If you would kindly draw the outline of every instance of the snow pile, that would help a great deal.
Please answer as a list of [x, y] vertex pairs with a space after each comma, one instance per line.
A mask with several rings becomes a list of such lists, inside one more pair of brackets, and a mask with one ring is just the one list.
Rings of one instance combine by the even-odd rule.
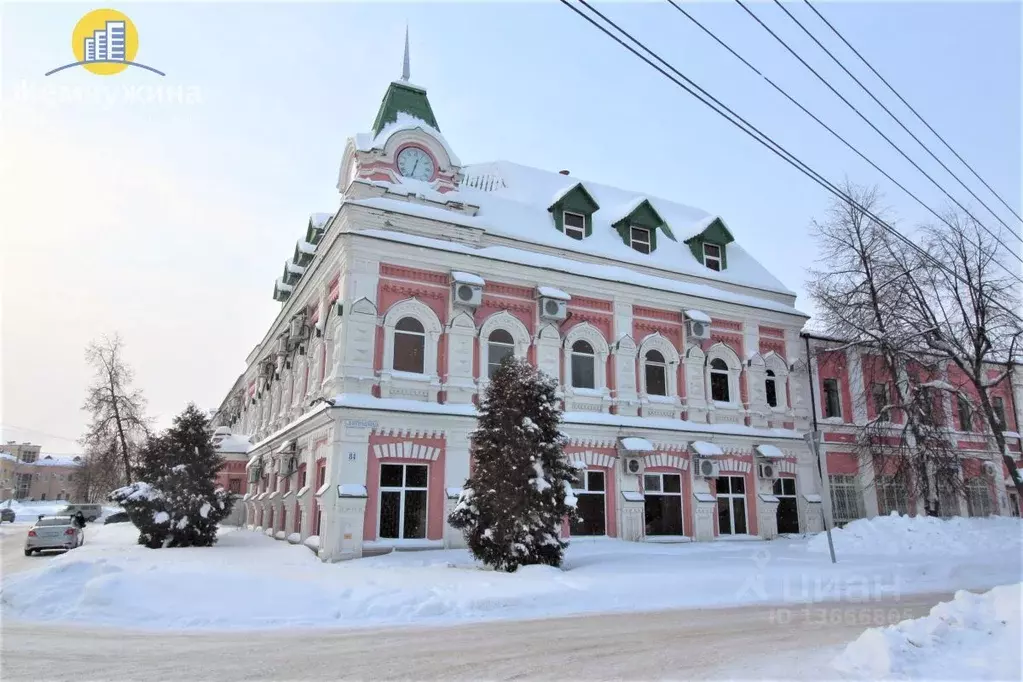
[[868, 679], [931, 679], [996, 680], [1022, 679], [1023, 667], [1019, 646], [1023, 638], [1021, 634], [1021, 584], [1001, 586], [979, 595], [964, 591], [958, 591], [952, 601], [940, 603], [932, 608], [929, 615], [916, 619], [905, 620], [893, 626], [868, 629], [846, 648], [832, 663], [835, 668], [846, 675]]
[[320, 538], [312, 537], [297, 545], [273, 540], [259, 532], [221, 527], [215, 547], [150, 549], [136, 544], [138, 531], [128, 523], [88, 527], [85, 546], [38, 563], [35, 568], [4, 576], [0, 592], [0, 618], [139, 628], [200, 628], [361, 627], [554, 617], [574, 614], [787, 603], [804, 604], [845, 598], [866, 600], [866, 605], [915, 593], [987, 588], [1020, 580], [1020, 554], [1014, 549], [993, 550], [974, 556], [908, 556], [895, 562], [886, 557], [845, 557], [833, 566], [826, 556], [806, 552], [807, 539], [672, 544], [636, 543], [605, 539], [574, 539], [566, 551], [563, 570], [530, 566], [510, 574], [483, 569], [464, 549], [399, 552], [335, 564], [323, 563], [316, 556]]
[[[1023, 523], [1019, 518], [1005, 517], [967, 518], [957, 516], [950, 519], [921, 516], [900, 516], [896, 511], [889, 516], [855, 520], [842, 528], [835, 529], [832, 534], [836, 553], [840, 558], [859, 555], [976, 556], [993, 550], [1014, 552], [1019, 556], [1023, 534]], [[812, 552], [828, 553], [827, 535], [820, 533], [810, 540], [808, 550]]]

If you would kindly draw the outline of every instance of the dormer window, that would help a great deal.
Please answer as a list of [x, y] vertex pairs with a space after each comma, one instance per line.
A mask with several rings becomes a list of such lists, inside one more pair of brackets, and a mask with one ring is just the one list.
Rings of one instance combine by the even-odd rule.
[[565, 235], [577, 240], [583, 240], [586, 233], [586, 216], [582, 214], [568, 211], [563, 211], [563, 222]]
[[722, 268], [721, 247], [719, 245], [705, 242], [703, 245], [704, 265], [708, 268], [715, 271], [720, 271]]
[[649, 229], [644, 227], [630, 226], [630, 245], [632, 249], [644, 254], [649, 254], [651, 251], [651, 233]]

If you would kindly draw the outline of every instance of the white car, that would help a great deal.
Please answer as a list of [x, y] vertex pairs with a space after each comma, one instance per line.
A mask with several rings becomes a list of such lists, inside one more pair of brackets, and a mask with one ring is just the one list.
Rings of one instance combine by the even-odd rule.
[[34, 552], [45, 550], [71, 550], [84, 544], [84, 532], [71, 516], [41, 516], [28, 532], [24, 550], [25, 556], [29, 556]]

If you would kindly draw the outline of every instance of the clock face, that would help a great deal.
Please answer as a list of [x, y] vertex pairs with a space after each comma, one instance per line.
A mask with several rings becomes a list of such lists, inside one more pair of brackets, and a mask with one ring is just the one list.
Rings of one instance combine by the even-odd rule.
[[428, 181], [433, 177], [435, 168], [432, 158], [428, 153], [417, 147], [407, 147], [398, 154], [397, 159], [398, 170], [403, 176], [419, 180]]

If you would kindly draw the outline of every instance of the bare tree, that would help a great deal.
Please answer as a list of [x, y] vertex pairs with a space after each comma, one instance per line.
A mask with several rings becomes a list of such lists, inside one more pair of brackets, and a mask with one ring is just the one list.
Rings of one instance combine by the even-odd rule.
[[[88, 429], [81, 441], [88, 453], [108, 455], [112, 450], [120, 455], [119, 475], [115, 478], [123, 478], [123, 482], [132, 482], [132, 463], [137, 444], [149, 431], [149, 421], [145, 414], [146, 402], [140, 390], [132, 388], [133, 371], [123, 359], [123, 342], [117, 334], [90, 343], [86, 349], [85, 358], [95, 371], [94, 380], [87, 390], [87, 396], [82, 409], [88, 411], [92, 416]], [[109, 467], [110, 457], [102, 457], [95, 463], [105, 462]]]
[[810, 270], [809, 292], [817, 305], [820, 322], [830, 336], [847, 340], [821, 349], [824, 355], [853, 347], [869, 365], [865, 374], [866, 394], [857, 398], [871, 402], [873, 414], [859, 431], [858, 449], [874, 461], [875, 478], [895, 479], [907, 487], [909, 496], [923, 501], [928, 514], [936, 514], [962, 494], [958, 454], [936, 409], [936, 393], [948, 389], [938, 378], [937, 360], [924, 352], [919, 325], [904, 313], [914, 297], [909, 283], [926, 266], [919, 255], [892, 236], [868, 211], [892, 224], [877, 188], [863, 188], [846, 181], [843, 190], [867, 211], [843, 200], [834, 200], [823, 221], [814, 221], [811, 227], [821, 249], [824, 268]]
[[978, 413], [1012, 477], [1016, 489], [1023, 495], [1023, 481], [1005, 441], [1007, 425], [1004, 403], [1001, 410], [996, 410], [993, 391], [1003, 386], [1011, 393], [1013, 372], [1020, 361], [1023, 342], [1023, 324], [1020, 319], [1022, 294], [1018, 283], [1006, 275], [1000, 261], [999, 243], [989, 234], [984, 232], [973, 218], [950, 209], [944, 216], [944, 223], [927, 226], [924, 231], [926, 249], [943, 267], [930, 264], [913, 278], [910, 291], [912, 305], [904, 312], [911, 323], [928, 332], [922, 336], [928, 351], [958, 368], [958, 376], [966, 378], [957, 398], [967, 403], [967, 413]]

